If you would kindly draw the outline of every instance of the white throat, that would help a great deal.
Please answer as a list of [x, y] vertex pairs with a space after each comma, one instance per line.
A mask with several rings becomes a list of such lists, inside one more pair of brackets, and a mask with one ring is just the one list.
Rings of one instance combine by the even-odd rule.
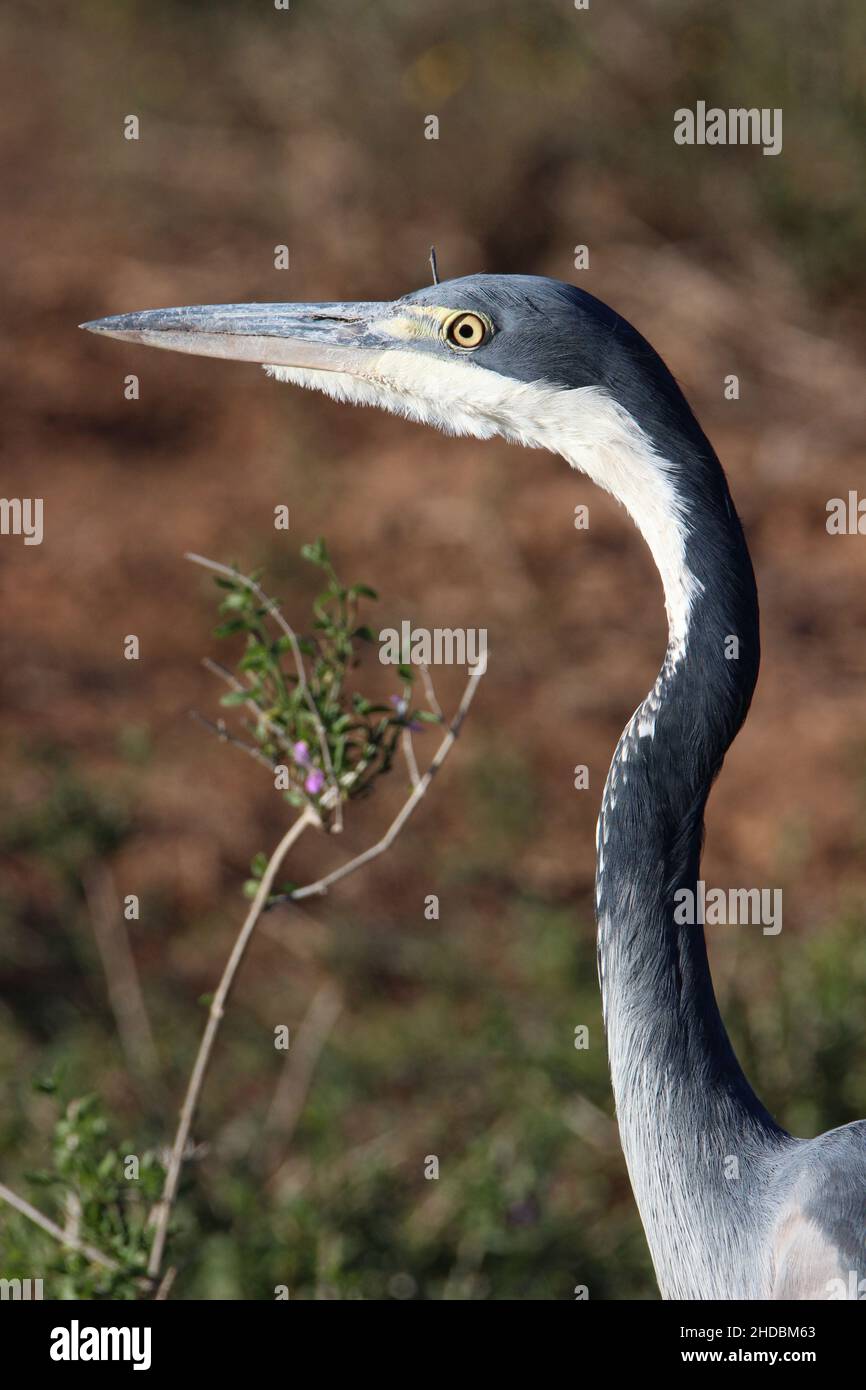
[[321, 391], [338, 400], [376, 406], [450, 433], [486, 438], [499, 434], [511, 441], [557, 453], [617, 499], [628, 511], [649, 546], [662, 580], [669, 627], [669, 660], [677, 661], [685, 651], [692, 605], [702, 586], [686, 564], [687, 517], [677, 489], [672, 465], [657, 453], [650, 440], [631, 415], [599, 387], [566, 389], [542, 383], [522, 383], [461, 359], [449, 363], [419, 352], [396, 349], [379, 354], [365, 378], [334, 372], [279, 366], [265, 368], [276, 379]]

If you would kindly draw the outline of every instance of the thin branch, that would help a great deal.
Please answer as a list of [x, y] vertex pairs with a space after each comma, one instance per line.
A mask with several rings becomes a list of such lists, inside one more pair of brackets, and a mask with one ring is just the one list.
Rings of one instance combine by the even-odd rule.
[[575, 1094], [563, 1112], [563, 1118], [567, 1126], [585, 1142], [598, 1150], [612, 1152], [618, 1148], [619, 1141], [616, 1123], [598, 1107], [581, 1094]]
[[63, 1247], [71, 1249], [85, 1256], [90, 1262], [111, 1270], [117, 1270], [121, 1267], [118, 1262], [95, 1247], [79, 1239], [70, 1232], [66, 1232], [59, 1226], [22, 1198], [0, 1182], [0, 1199], [24, 1216], [54, 1238]]
[[226, 743], [242, 751], [273, 773], [274, 765], [258, 748], [239, 739], [228, 731], [224, 720], [213, 721], [194, 710], [190, 710], [190, 717], [218, 738], [220, 742]]
[[257, 582], [242, 574], [233, 567], [213, 561], [194, 552], [186, 552], [184, 557], [193, 563], [242, 583], [250, 589], [264, 606], [290, 643], [297, 674], [298, 686], [310, 711], [316, 730], [327, 779], [331, 787], [334, 800], [335, 832], [342, 831], [342, 803], [324, 728], [317, 708], [308, 684], [302, 655], [295, 632], [284, 617], [276, 600], [267, 595]]
[[[394, 1128], [379, 1133], [372, 1138], [343, 1151], [340, 1157], [336, 1157], [329, 1165], [328, 1171], [329, 1181], [335, 1181], [339, 1184], [343, 1179], [349, 1180], [352, 1174], [368, 1170], [371, 1160], [376, 1160], [389, 1165], [396, 1165], [406, 1150], [406, 1126], [402, 1124]], [[279, 1169], [267, 1179], [265, 1186], [267, 1191], [274, 1192], [279, 1190], [282, 1176], [290, 1166], [290, 1159], [286, 1158]]]
[[[250, 695], [245, 702], [246, 706], [256, 717], [257, 723], [263, 724], [273, 735], [275, 739], [287, 752], [290, 747], [285, 731], [265, 714]], [[228, 668], [210, 658], [202, 658], [202, 664], [210, 673], [214, 674], [232, 688], [235, 692], [249, 694], [249, 687], [245, 686]]]
[[405, 758], [409, 772], [411, 785], [413, 789], [417, 787], [420, 781], [420, 776], [412, 739], [411, 731], [407, 728], [402, 731], [401, 738], [401, 749]]
[[287, 901], [296, 902], [315, 895], [324, 895], [332, 885], [383, 854], [392, 844], [425, 795], [431, 782], [453, 747], [481, 680], [486, 671], [487, 659], [486, 654], [472, 671], [458, 708], [436, 753], [425, 773], [384, 834], [374, 845], [312, 884], [300, 887], [289, 894], [276, 896], [268, 906], [272, 907]]
[[435, 693], [431, 676], [428, 667], [426, 663], [419, 663], [418, 667], [425, 690], [425, 695], [431, 711], [441, 718], [443, 717], [443, 712]]
[[317, 814], [311, 807], [307, 807], [284, 835], [268, 862], [247, 915], [236, 939], [211, 1005], [207, 1022], [185, 1096], [167, 1170], [162, 1196], [154, 1212], [154, 1235], [148, 1266], [148, 1276], [154, 1279], [159, 1275], [171, 1212], [177, 1193], [181, 1171], [194, 1118], [229, 995], [258, 921], [270, 893], [274, 879], [284, 858], [304, 831], [313, 824], [320, 824]]
[[82, 1209], [81, 1199], [75, 1189], [69, 1188], [66, 1193], [64, 1206], [66, 1218], [64, 1228], [64, 1236], [67, 1242], [79, 1239]]
[[288, 1149], [307, 1097], [317, 1062], [342, 1011], [344, 1003], [343, 991], [333, 980], [327, 980], [314, 995], [299, 1031], [297, 1039], [286, 1060], [264, 1123], [264, 1136], [267, 1142], [265, 1166], [268, 1171], [281, 1163], [278, 1154]]
[[302, 961], [318, 961], [321, 957], [321, 952], [329, 943], [332, 933], [331, 928], [320, 920], [303, 905], [295, 904], [295, 915], [299, 920], [290, 936], [286, 935], [285, 928], [267, 916], [263, 916], [259, 930], [261, 935], [265, 936]]
[[[414, 789], [420, 783], [420, 776], [414, 750], [411, 726], [407, 725], [402, 731], [400, 737], [400, 747], [407, 765], [411, 787]], [[409, 708], [412, 691], [411, 682], [404, 682], [402, 697], [402, 707], [404, 711]]]
[[167, 1300], [177, 1274], [177, 1270], [175, 1266], [170, 1266], [163, 1277], [154, 1296], [154, 1301], [163, 1301]]
[[150, 1083], [158, 1081], [160, 1068], [157, 1050], [117, 892], [111, 872], [104, 866], [92, 866], [82, 874], [82, 883], [96, 941], [104, 971], [109, 999], [125, 1058], [132, 1074]]

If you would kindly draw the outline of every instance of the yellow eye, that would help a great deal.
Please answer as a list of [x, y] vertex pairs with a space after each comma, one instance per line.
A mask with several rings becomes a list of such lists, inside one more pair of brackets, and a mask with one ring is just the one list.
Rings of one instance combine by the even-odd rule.
[[479, 346], [489, 334], [488, 324], [478, 314], [461, 311], [454, 314], [446, 321], [444, 331], [446, 340], [449, 345], [459, 349], [470, 350]]

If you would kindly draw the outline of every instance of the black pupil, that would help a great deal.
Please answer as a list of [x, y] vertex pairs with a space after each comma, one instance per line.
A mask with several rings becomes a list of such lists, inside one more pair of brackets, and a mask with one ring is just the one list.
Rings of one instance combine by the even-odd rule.
[[473, 337], [474, 332], [473, 328], [469, 323], [464, 323], [458, 330], [461, 336], [465, 338]]

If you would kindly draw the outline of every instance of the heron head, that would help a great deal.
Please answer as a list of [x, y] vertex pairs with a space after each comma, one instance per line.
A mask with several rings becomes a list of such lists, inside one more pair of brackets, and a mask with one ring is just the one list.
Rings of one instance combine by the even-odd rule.
[[687, 557], [692, 506], [715, 496], [721, 525], [733, 516], [719, 464], [671, 374], [646, 340], [611, 308], [576, 287], [540, 276], [473, 275], [426, 287], [394, 301], [304, 304], [237, 304], [161, 309], [120, 315], [81, 325], [98, 334], [181, 352], [260, 363], [277, 379], [321, 391], [338, 400], [379, 407], [451, 433], [487, 438], [495, 435], [560, 454], [624, 504], [648, 542], [664, 583], [673, 643], [683, 644], [692, 598], [700, 588], [701, 546]]
[[[548, 448], [552, 417], [562, 412], [562, 397], [569, 392], [569, 404], [589, 406], [599, 391], [628, 411], [657, 399], [657, 389], [634, 399], [643, 368], [666, 371], [649, 345], [613, 310], [574, 286], [536, 276], [472, 275], [424, 288], [394, 301], [303, 304], [236, 304], [162, 309], [118, 315], [81, 325], [94, 333], [176, 351], [259, 363], [280, 380], [319, 390], [339, 400], [379, 407], [434, 426], [446, 432], [487, 437], [495, 434]], [[584, 392], [583, 402], [571, 394]]]

